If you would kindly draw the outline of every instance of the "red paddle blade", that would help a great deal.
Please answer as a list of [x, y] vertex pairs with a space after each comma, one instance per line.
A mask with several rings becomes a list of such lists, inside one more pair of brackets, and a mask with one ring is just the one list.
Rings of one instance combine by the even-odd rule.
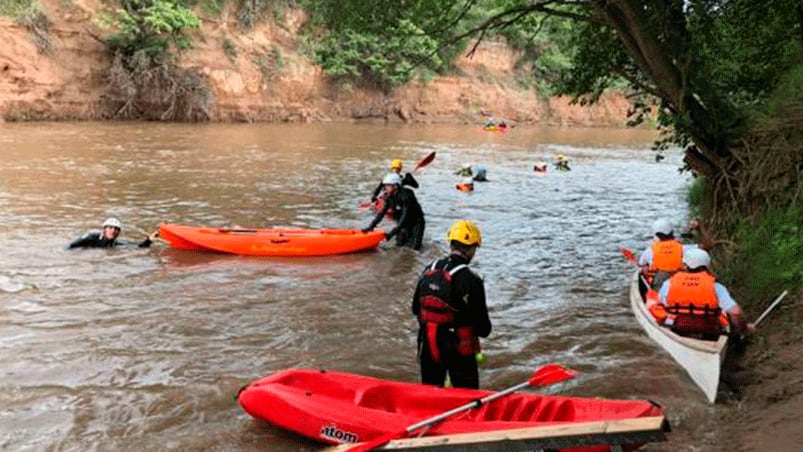
[[635, 265], [637, 261], [636, 260], [635, 254], [630, 250], [622, 246], [621, 251], [622, 253], [625, 258], [626, 259], [630, 262]]
[[416, 171], [421, 168], [431, 163], [434, 159], [436, 155], [436, 151], [433, 151], [420, 161], [415, 166], [413, 171]]
[[546, 386], [568, 380], [574, 378], [578, 373], [559, 365], [550, 363], [543, 366], [535, 371], [533, 375], [528, 382], [530, 386]]
[[366, 452], [382, 446], [393, 440], [400, 439], [406, 437], [408, 433], [406, 429], [400, 431], [382, 435], [372, 440], [356, 444], [352, 447], [348, 448], [346, 452]]

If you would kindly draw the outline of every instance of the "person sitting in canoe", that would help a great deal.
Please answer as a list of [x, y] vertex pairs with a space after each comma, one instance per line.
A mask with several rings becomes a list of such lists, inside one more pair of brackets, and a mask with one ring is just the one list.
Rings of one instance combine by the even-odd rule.
[[[722, 331], [722, 326], [730, 324], [733, 332], [742, 334], [756, 330], [753, 325], [744, 321], [742, 309], [734, 300], [725, 286], [718, 282], [710, 270], [710, 256], [705, 250], [694, 248], [685, 252], [682, 259], [684, 268], [673, 275], [661, 285], [659, 292], [660, 306], [650, 310], [659, 322], [681, 335], [700, 337], [704, 339], [716, 340]], [[665, 312], [661, 315], [660, 310], [661, 306]], [[721, 316], [722, 312], [727, 316]]]
[[554, 161], [555, 169], [558, 171], [570, 171], [571, 169], [569, 166], [569, 162], [567, 158], [562, 154], [558, 154], [555, 158], [555, 163]]
[[419, 321], [418, 352], [422, 383], [444, 387], [447, 371], [453, 387], [479, 389], [478, 355], [480, 351], [479, 337], [485, 338], [491, 333], [492, 327], [487, 308], [483, 280], [467, 267], [481, 244], [481, 232], [471, 221], [461, 220], [454, 223], [447, 232], [451, 252], [448, 257], [434, 261], [425, 268], [419, 279], [412, 300], [412, 311]]
[[[117, 218], [111, 217], [105, 220], [102, 225], [101, 230], [94, 230], [88, 232], [68, 245], [68, 249], [81, 248], [108, 248], [120, 246], [130, 246], [128, 242], [118, 240], [122, 226], [121, 222]], [[146, 236], [145, 240], [136, 245], [142, 248], [149, 247], [159, 234], [158, 229], [152, 233]]]
[[[418, 183], [411, 173], [407, 172], [402, 177], [401, 173], [403, 168], [403, 162], [399, 159], [393, 159], [390, 164], [390, 171], [399, 175], [402, 179], [401, 187], [412, 188], [420, 188]], [[371, 204], [376, 204], [383, 193], [383, 184], [381, 180], [380, 182], [372, 193], [371, 200]]]
[[[682, 268], [682, 257], [687, 250], [699, 247], [694, 244], [684, 245], [674, 237], [674, 228], [670, 220], [661, 218], [654, 221], [652, 229], [655, 239], [641, 254], [638, 262], [651, 285], [652, 289], [657, 290], [673, 274]], [[646, 293], [647, 287], [641, 287], [642, 294]], [[699, 223], [690, 222], [690, 226], [694, 225], [699, 228]]]
[[382, 209], [378, 211], [376, 215], [368, 227], [361, 230], [365, 233], [374, 229], [382, 220], [391, 208], [393, 212], [392, 217], [397, 224], [391, 231], [386, 234], [386, 239], [396, 236], [396, 246], [409, 246], [416, 250], [420, 250], [422, 243], [425, 226], [424, 213], [412, 189], [402, 189], [402, 177], [396, 173], [390, 173], [382, 180], [385, 197]]

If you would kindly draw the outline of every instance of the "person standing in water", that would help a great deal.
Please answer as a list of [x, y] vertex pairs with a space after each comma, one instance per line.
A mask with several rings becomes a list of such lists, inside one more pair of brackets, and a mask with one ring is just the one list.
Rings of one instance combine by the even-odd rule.
[[[81, 248], [110, 248], [120, 246], [130, 246], [130, 243], [124, 241], [118, 240], [122, 227], [121, 223], [117, 218], [111, 217], [105, 220], [100, 231], [96, 230], [88, 232], [68, 245], [68, 249]], [[142, 248], [149, 247], [158, 235], [158, 229], [152, 233], [146, 236], [145, 240], [136, 245]]]

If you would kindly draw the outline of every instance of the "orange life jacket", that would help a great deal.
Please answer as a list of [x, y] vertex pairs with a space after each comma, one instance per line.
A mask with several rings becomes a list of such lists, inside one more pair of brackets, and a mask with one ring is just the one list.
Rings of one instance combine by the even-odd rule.
[[683, 245], [677, 240], [672, 239], [670, 240], [660, 240], [656, 242], [651, 246], [652, 254], [652, 262], [649, 269], [650, 276], [659, 271], [673, 273], [682, 269], [682, 257]]
[[670, 285], [666, 302], [667, 302], [666, 311], [672, 319], [672, 330], [680, 334], [691, 334], [718, 335], [721, 330], [722, 322], [722, 317], [715, 291], [715, 277], [706, 271], [697, 272], [677, 272], [669, 279]]

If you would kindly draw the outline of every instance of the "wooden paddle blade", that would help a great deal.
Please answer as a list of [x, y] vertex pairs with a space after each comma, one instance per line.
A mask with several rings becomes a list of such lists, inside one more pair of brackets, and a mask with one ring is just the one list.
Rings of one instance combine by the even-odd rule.
[[626, 260], [627, 260], [632, 263], [632, 264], [637, 265], [637, 261], [634, 252], [624, 247], [621, 247], [621, 251]]
[[413, 171], [417, 171], [417, 170], [426, 166], [432, 162], [435, 159], [436, 155], [436, 151], [433, 151], [416, 164]]
[[537, 370], [533, 375], [528, 382], [530, 386], [546, 386], [574, 378], [578, 373], [557, 364], [546, 364]]

